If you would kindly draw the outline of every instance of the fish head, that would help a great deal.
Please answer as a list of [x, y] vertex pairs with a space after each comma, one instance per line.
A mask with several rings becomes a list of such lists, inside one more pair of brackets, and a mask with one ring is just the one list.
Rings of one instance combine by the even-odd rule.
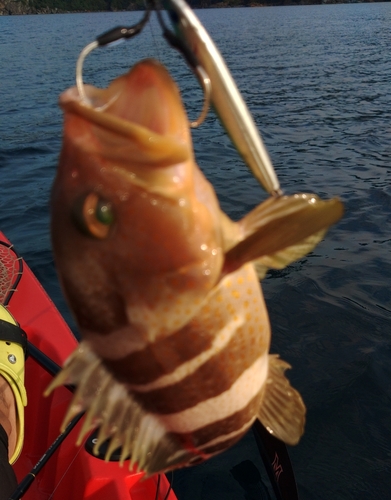
[[[173, 191], [172, 180], [172, 167], [179, 164], [179, 172], [187, 171], [182, 167], [192, 156], [192, 147], [187, 118], [180, 97], [177, 87], [164, 67], [155, 60], [146, 60], [135, 65], [129, 72], [113, 81], [107, 89], [99, 89], [89, 85], [84, 86], [86, 97], [84, 101], [79, 95], [77, 87], [71, 87], [60, 96], [60, 105], [64, 111], [64, 142], [57, 177], [61, 179], [54, 186], [61, 185], [74, 196], [89, 190], [98, 193], [106, 186], [107, 191], [123, 192], [129, 183], [156, 192]], [[176, 185], [181, 180], [176, 178]]]
[[[106, 90], [85, 85], [86, 100], [82, 101], [76, 87], [65, 91], [60, 98], [60, 105], [64, 111], [64, 129], [63, 146], [56, 178], [52, 190], [52, 239], [56, 264], [65, 293], [82, 331], [111, 331], [131, 322], [146, 335], [155, 336], [160, 330], [171, 331], [173, 320], [185, 325], [192, 313], [198, 298], [217, 281], [221, 269], [222, 257], [218, 202], [212, 188], [202, 175], [194, 161], [189, 123], [176, 85], [165, 68], [155, 60], [144, 60], [134, 66], [129, 72], [113, 81]], [[174, 320], [169, 312], [179, 296], [194, 304]]]

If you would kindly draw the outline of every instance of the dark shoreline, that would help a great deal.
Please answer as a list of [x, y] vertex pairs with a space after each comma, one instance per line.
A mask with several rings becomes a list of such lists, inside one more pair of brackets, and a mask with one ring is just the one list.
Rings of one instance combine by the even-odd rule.
[[[337, 4], [360, 3], [366, 3], [389, 2], [390, 0], [298, 0], [274, 0], [261, 2], [244, 0], [228, 0], [208, 5], [205, 0], [201, 0], [200, 3], [190, 2], [193, 9], [222, 8], [251, 7], [285, 6], [302, 5], [314, 5]], [[36, 9], [34, 0], [0, 0], [0, 16], [5, 15], [29, 15], [52, 14], [75, 13], [108, 12], [120, 12], [142, 10], [135, 2], [129, 2], [128, 8], [124, 9], [111, 9], [93, 10], [89, 9], [83, 10], [66, 10], [55, 8], [45, 7]]]

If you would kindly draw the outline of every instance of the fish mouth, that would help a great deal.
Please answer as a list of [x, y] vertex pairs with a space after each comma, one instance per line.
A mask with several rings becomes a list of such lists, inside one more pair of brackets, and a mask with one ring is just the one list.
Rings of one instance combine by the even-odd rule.
[[[148, 59], [138, 63], [127, 73], [114, 80], [107, 89], [101, 89], [88, 85], [84, 86], [86, 97], [83, 101], [75, 86], [61, 94], [59, 104], [63, 110], [85, 120], [94, 127], [95, 138], [107, 152], [106, 156], [110, 156], [113, 140], [120, 145], [121, 140], [131, 145], [131, 150], [137, 150], [139, 160], [140, 153], [146, 156], [145, 161], [159, 164], [160, 166], [171, 165], [188, 160], [191, 155], [191, 141], [188, 122], [178, 89], [165, 67], [154, 59]], [[110, 142], [105, 149], [104, 144], [107, 140]]]

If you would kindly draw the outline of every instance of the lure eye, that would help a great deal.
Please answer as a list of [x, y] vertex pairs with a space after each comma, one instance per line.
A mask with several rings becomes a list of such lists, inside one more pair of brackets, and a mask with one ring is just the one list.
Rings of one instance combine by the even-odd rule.
[[99, 239], [104, 239], [108, 236], [110, 229], [114, 222], [114, 215], [111, 203], [103, 199], [97, 193], [90, 193], [77, 202], [74, 208], [73, 217], [75, 223], [82, 232]]

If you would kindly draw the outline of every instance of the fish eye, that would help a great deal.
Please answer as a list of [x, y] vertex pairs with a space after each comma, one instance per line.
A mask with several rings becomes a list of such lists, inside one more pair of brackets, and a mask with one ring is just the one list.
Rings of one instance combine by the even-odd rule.
[[109, 235], [110, 229], [114, 222], [114, 212], [111, 203], [103, 199], [97, 193], [89, 193], [77, 201], [74, 207], [73, 214], [73, 219], [79, 229], [84, 233], [99, 239], [104, 239]]
[[109, 226], [113, 223], [114, 219], [111, 204], [107, 202], [100, 199], [99, 198], [96, 204], [95, 213], [96, 218], [100, 223], [104, 225]]

